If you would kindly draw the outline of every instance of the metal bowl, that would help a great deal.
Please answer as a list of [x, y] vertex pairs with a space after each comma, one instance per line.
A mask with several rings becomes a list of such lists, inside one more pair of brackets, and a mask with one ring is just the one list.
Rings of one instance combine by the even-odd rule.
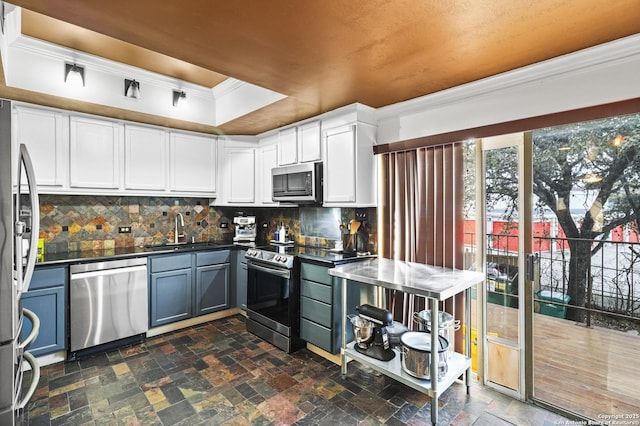
[[359, 316], [350, 316], [348, 317], [351, 322], [353, 326], [354, 332], [354, 338], [358, 346], [362, 349], [368, 349], [368, 344], [372, 337], [373, 336], [374, 326], [373, 322], [370, 321]]

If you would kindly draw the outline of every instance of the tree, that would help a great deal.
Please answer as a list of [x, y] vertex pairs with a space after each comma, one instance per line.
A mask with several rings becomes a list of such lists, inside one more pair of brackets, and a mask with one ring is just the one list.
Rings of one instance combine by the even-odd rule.
[[[536, 130], [532, 132], [533, 146], [533, 190], [538, 208], [553, 212], [567, 239], [570, 252], [568, 283], [568, 294], [571, 298], [570, 305], [585, 306], [588, 272], [592, 258], [615, 227], [634, 224], [636, 228], [640, 217], [640, 114], [635, 114]], [[516, 205], [514, 187], [516, 167], [515, 156], [500, 156], [487, 159], [487, 201], [495, 203], [498, 199], [512, 207]], [[578, 309], [568, 309], [568, 318], [582, 321], [582, 312]], [[513, 211], [507, 208], [505, 215], [510, 217]]]

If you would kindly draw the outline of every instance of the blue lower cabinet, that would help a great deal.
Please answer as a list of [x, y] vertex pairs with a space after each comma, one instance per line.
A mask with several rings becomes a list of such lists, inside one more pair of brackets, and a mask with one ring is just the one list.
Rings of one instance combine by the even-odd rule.
[[196, 281], [196, 315], [202, 315], [229, 308], [229, 283], [230, 265], [227, 263], [224, 264], [198, 267], [196, 272], [197, 276]]
[[184, 253], [156, 256], [150, 257], [150, 286], [149, 290], [150, 304], [150, 327], [159, 326], [230, 308], [230, 250], [218, 250], [192, 253]]
[[[22, 303], [23, 307], [35, 313], [40, 320], [40, 328], [37, 338], [26, 348], [35, 356], [40, 356], [66, 350], [66, 288], [68, 280], [67, 269], [65, 265], [62, 267], [38, 267], [34, 272], [29, 291], [22, 295]], [[28, 318], [24, 317], [23, 328], [23, 339], [31, 332], [32, 325]]]
[[181, 269], [183, 270], [170, 271], [151, 274], [150, 291], [150, 327], [158, 326], [186, 319], [191, 318], [193, 314], [192, 305], [192, 269]]
[[[342, 300], [341, 296], [342, 280], [328, 275], [329, 268], [312, 263], [301, 262], [301, 294], [300, 307], [301, 321], [300, 338], [332, 354], [340, 353], [342, 330]], [[356, 314], [355, 307], [360, 304], [360, 287], [358, 283], [349, 281], [347, 288], [347, 314]], [[346, 333], [348, 342], [353, 340], [353, 329], [348, 323]]]

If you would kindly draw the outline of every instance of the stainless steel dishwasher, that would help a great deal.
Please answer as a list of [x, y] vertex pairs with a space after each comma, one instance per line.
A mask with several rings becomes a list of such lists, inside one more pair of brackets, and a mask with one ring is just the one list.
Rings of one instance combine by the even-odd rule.
[[69, 354], [71, 359], [94, 350], [102, 350], [142, 340], [148, 330], [147, 265], [147, 257], [142, 257], [108, 261], [70, 265], [70, 347]]

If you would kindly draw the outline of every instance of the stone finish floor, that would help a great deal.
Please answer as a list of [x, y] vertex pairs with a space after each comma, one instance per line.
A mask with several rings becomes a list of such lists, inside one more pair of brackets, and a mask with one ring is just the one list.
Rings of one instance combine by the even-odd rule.
[[[144, 343], [100, 354], [77, 361], [54, 364], [43, 368], [38, 390], [27, 407], [25, 418], [27, 425], [327, 425], [430, 425], [430, 404], [427, 396], [352, 362], [347, 379], [342, 378], [338, 366], [304, 349], [288, 355], [245, 330], [244, 317], [238, 315], [147, 339]], [[563, 425], [566, 419], [539, 408], [522, 403], [474, 383], [469, 397], [463, 383], [455, 383], [441, 397], [439, 403], [439, 425]]]

